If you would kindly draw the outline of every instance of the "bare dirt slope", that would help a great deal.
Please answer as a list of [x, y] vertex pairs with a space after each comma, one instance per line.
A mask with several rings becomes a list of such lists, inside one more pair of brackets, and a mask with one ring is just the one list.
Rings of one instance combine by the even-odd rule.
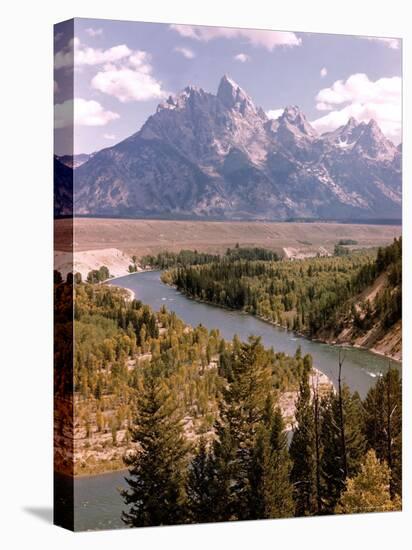
[[83, 250], [79, 251], [75, 250], [74, 254], [63, 251], [56, 251], [54, 257], [54, 263], [55, 267], [65, 278], [68, 273], [73, 271], [81, 273], [83, 279], [86, 279], [88, 273], [93, 270], [97, 270], [102, 266], [106, 266], [109, 270], [110, 274], [115, 277], [124, 275], [128, 272], [128, 268], [132, 261], [130, 257], [122, 251], [116, 248], [103, 248], [105, 249]]
[[[192, 221], [140, 220], [77, 218], [74, 222], [74, 247], [77, 252], [101, 249], [119, 249], [129, 256], [133, 254], [139, 256], [167, 250], [178, 251], [185, 248], [196, 249], [200, 251], [221, 252], [237, 243], [243, 246], [256, 246], [265, 247], [295, 257], [301, 255], [332, 252], [335, 244], [341, 239], [357, 240], [358, 246], [369, 247], [388, 244], [401, 234], [401, 226], [327, 223], [241, 222]], [[55, 221], [55, 241], [57, 250], [70, 250], [72, 235], [71, 227], [73, 222], [67, 218]], [[294, 250], [294, 254], [290, 254], [290, 250]]]
[[[402, 322], [399, 321], [389, 328], [383, 327], [381, 322], [375, 322], [369, 330], [360, 330], [356, 328], [350, 318], [348, 318], [343, 329], [338, 334], [334, 333], [330, 334], [327, 330], [319, 332], [318, 336], [320, 339], [331, 343], [342, 344], [347, 344], [368, 349], [376, 353], [381, 354], [399, 361], [402, 361]], [[362, 315], [362, 304], [368, 301], [372, 304], [379, 293], [383, 291], [389, 284], [387, 274], [383, 272], [374, 282], [362, 292], [357, 295], [353, 302], [356, 309]]]

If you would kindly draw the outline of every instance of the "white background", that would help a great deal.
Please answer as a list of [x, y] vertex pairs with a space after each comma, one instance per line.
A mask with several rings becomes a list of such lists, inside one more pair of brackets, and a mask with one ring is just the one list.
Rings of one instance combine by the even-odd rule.
[[[101, 549], [126, 547], [141, 548], [208, 548], [259, 548], [263, 547], [319, 549], [406, 548], [411, 539], [411, 423], [410, 344], [410, 311], [404, 310], [404, 437], [405, 445], [404, 475], [405, 483], [404, 512], [396, 514], [280, 520], [201, 526], [194, 526], [73, 534], [51, 525], [52, 487], [52, 123], [52, 24], [75, 16], [264, 28], [281, 30], [363, 34], [404, 37], [404, 121], [408, 121], [408, 102], [411, 98], [410, 16], [407, 12], [408, 1], [348, 0], [335, 1], [291, 0], [281, 2], [255, 0], [247, 2], [220, 1], [151, 0], [147, 2], [87, 0], [26, 2], [14, 0], [3, 4], [1, 17], [0, 112], [1, 168], [0, 184], [1, 232], [0, 264], [1, 288], [0, 314], [1, 336], [0, 450], [1, 464], [0, 505], [0, 544], [7, 550], [17, 548], [84, 548], [94, 545]], [[410, 126], [405, 128], [404, 143], [404, 258], [411, 258], [410, 233], [410, 161], [406, 158], [411, 144], [406, 133]], [[410, 280], [410, 269], [404, 261], [405, 279]], [[405, 285], [405, 305], [412, 295]]]

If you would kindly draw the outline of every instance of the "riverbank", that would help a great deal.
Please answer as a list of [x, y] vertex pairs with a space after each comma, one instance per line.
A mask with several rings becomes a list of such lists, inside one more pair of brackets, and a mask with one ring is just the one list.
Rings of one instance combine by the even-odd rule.
[[[335, 338], [331, 337], [320, 337], [322, 336], [311, 337], [307, 334], [303, 332], [295, 331], [289, 329], [284, 325], [265, 317], [242, 310], [235, 309], [219, 304], [193, 297], [183, 292], [174, 285], [165, 282], [161, 279], [162, 283], [176, 290], [190, 300], [229, 311], [235, 311], [242, 314], [251, 316], [263, 322], [296, 336], [307, 339], [312, 342], [322, 343], [337, 347], [358, 349], [366, 351], [395, 362], [400, 365], [402, 364], [402, 334], [401, 323], [398, 323], [395, 329], [397, 333], [397, 346], [389, 345], [387, 341], [391, 339], [391, 333], [389, 330], [387, 337], [382, 338], [382, 344], [376, 343], [376, 340], [369, 340], [372, 345], [365, 345], [361, 342], [368, 339], [364, 337], [354, 341], [341, 339], [343, 340], [339, 341]], [[394, 349], [395, 346], [398, 351], [391, 353], [387, 350]]]

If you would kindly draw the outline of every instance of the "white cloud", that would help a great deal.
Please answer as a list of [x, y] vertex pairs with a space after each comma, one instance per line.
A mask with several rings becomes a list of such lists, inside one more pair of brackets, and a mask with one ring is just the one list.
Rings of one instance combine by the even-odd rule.
[[103, 34], [103, 29], [101, 28], [95, 29], [91, 27], [87, 28], [86, 27], [85, 31], [89, 36], [93, 38], [93, 37], [100, 36]]
[[106, 50], [93, 48], [87, 46], [81, 43], [79, 39], [76, 36], [74, 39], [70, 40], [67, 46], [55, 54], [54, 62], [55, 69], [73, 66], [73, 62], [76, 67], [86, 65], [90, 66], [114, 62], [124, 59], [132, 55], [134, 53], [124, 44], [115, 46]]
[[139, 68], [140, 71], [148, 73], [151, 72], [152, 68], [150, 65], [150, 55], [145, 51], [139, 50], [135, 50], [130, 56], [127, 61], [131, 65], [136, 68]]
[[175, 46], [174, 51], [179, 53], [188, 59], [193, 59], [195, 56], [195, 54], [191, 49], [183, 47], [176, 47]]
[[317, 109], [321, 111], [330, 110], [328, 114], [313, 121], [312, 124], [321, 132], [330, 131], [347, 122], [348, 118], [353, 116], [360, 122], [368, 122], [371, 118], [375, 119], [387, 137], [397, 142], [401, 139], [401, 77], [381, 78], [375, 81], [371, 81], [366, 74], [359, 73], [350, 76], [346, 81], [340, 80], [336, 81], [331, 87], [320, 90], [316, 97]]
[[103, 137], [108, 140], [114, 140], [116, 139], [116, 135], [114, 134], [110, 134], [106, 133], [102, 135], [104, 136]]
[[236, 28], [212, 27], [201, 26], [181, 25], [174, 24], [169, 27], [184, 37], [206, 42], [219, 38], [243, 38], [252, 45], [263, 47], [271, 51], [276, 47], [281, 46], [297, 46], [301, 44], [301, 40], [294, 32], [289, 32], [262, 30], [256, 30]]
[[55, 128], [62, 128], [70, 126], [74, 123], [75, 126], [105, 126], [108, 122], [120, 118], [117, 113], [104, 109], [100, 103], [94, 100], [87, 100], [80, 98], [76, 98], [73, 100], [68, 100], [54, 106], [54, 110]]
[[244, 63], [251, 60], [250, 56], [244, 53], [240, 53], [236, 55], [235, 54], [234, 58], [237, 62], [238, 61], [242, 63]]
[[395, 49], [396, 50], [400, 48], [400, 43], [401, 43], [400, 39], [395, 38], [377, 37], [368, 37], [364, 36], [366, 37], [359, 37], [367, 40], [380, 42], [385, 45], [391, 49]]
[[60, 68], [73, 66], [73, 55], [74, 57], [74, 68], [78, 70], [85, 66], [102, 66], [91, 80], [91, 86], [101, 92], [116, 97], [119, 101], [124, 102], [135, 100], [142, 101], [154, 98], [163, 98], [166, 94], [161, 84], [152, 74], [152, 67], [150, 63], [150, 56], [147, 52], [139, 50], [132, 50], [125, 44], [115, 46], [104, 50], [92, 48], [82, 44], [78, 38], [74, 38], [65, 48], [55, 55], [55, 67]]
[[266, 114], [269, 119], [276, 119], [280, 117], [283, 114], [284, 110], [285, 109], [272, 109], [274, 110], [270, 110], [266, 111]]
[[121, 102], [136, 101], [143, 101], [155, 98], [163, 98], [166, 94], [162, 89], [161, 84], [148, 73], [125, 67], [118, 68], [113, 66], [106, 68], [95, 75], [91, 83], [93, 87], [101, 92], [114, 96]]
[[131, 53], [131, 55], [120, 63], [107, 63], [93, 78], [91, 82], [92, 87], [103, 93], [114, 96], [121, 102], [136, 101], [143, 101], [153, 99], [159, 99], [164, 97], [168, 94], [163, 90], [161, 83], [151, 74], [152, 70], [150, 63], [150, 56], [147, 52], [138, 50]]
[[328, 72], [326, 67], [323, 67], [320, 71], [320, 75], [323, 79], [326, 75], [327, 77]]
[[322, 102], [318, 102], [316, 105], [317, 110], [322, 111], [329, 111], [333, 109], [333, 108], [330, 104]]
[[346, 81], [340, 80], [336, 81], [331, 87], [320, 90], [316, 97], [317, 101], [333, 105], [345, 103], [350, 101], [365, 102], [373, 101], [379, 103], [383, 103], [399, 101], [401, 93], [401, 77], [381, 78], [375, 81], [371, 81], [365, 73], [358, 73], [350, 76]]

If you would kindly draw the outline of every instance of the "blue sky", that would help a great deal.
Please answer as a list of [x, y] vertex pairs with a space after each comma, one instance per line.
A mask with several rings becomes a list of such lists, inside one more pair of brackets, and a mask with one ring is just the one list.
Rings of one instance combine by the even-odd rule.
[[396, 39], [368, 39], [353, 36], [188, 26], [105, 20], [75, 19], [74, 28], [69, 24], [57, 25], [55, 31], [55, 63], [56, 153], [63, 154], [71, 151], [71, 132], [68, 128], [73, 90], [66, 85], [71, 79], [74, 52], [74, 69], [75, 153], [89, 153], [114, 144], [136, 132], [167, 95], [177, 93], [190, 84], [215, 94], [222, 74], [227, 74], [238, 83], [269, 116], [276, 117], [286, 105], [297, 104], [320, 132], [332, 129], [346, 122], [350, 115], [361, 121], [375, 118], [386, 135], [396, 143], [400, 141], [401, 115], [401, 42]]

